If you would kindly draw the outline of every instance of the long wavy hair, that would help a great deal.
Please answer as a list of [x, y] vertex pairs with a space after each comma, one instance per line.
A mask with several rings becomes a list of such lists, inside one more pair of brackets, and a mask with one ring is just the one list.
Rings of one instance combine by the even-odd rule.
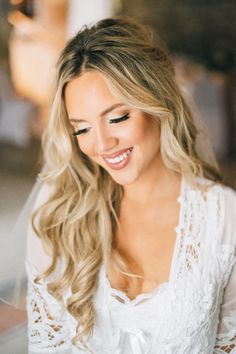
[[[135, 276], [115, 247], [114, 236], [118, 226], [119, 210], [123, 192], [122, 187], [116, 183], [104, 169], [93, 162], [80, 150], [69, 121], [65, 105], [65, 87], [69, 81], [87, 71], [98, 71], [106, 77], [112, 90], [125, 104], [139, 109], [157, 118], [160, 123], [161, 133], [161, 155], [166, 167], [184, 175], [191, 182], [196, 176], [205, 177], [213, 181], [220, 181], [221, 177], [217, 167], [203, 161], [196, 150], [196, 141], [198, 134], [193, 118], [177, 86], [173, 67], [165, 51], [154, 37], [149, 29], [131, 19], [115, 17], [102, 20], [90, 27], [85, 26], [68, 42], [58, 61], [56, 87], [49, 123], [43, 137], [43, 149], [44, 159], [47, 169], [43, 176], [44, 181], [53, 187], [53, 191], [46, 203], [33, 214], [33, 227], [52, 257], [51, 265], [41, 277], [46, 277], [54, 272], [61, 258], [64, 263], [63, 274], [48, 285], [48, 290], [60, 301], [65, 290], [72, 289], [66, 305], [69, 312], [77, 321], [76, 335], [73, 339], [74, 344], [89, 349], [85, 342], [92, 334], [95, 321], [93, 298], [99, 269], [103, 261], [108, 269], [112, 268], [128, 276], [135, 281], [139, 276]], [[35, 221], [37, 215], [37, 226]]]

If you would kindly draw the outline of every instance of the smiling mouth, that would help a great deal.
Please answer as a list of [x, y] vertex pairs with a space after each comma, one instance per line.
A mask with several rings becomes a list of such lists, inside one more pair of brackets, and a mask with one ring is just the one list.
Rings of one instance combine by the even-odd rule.
[[133, 149], [133, 147], [122, 151], [122, 153], [118, 154], [111, 154], [116, 156], [112, 157], [104, 156], [103, 154], [103, 157], [106, 163], [111, 167], [119, 167], [117, 166], [123, 167], [127, 164], [125, 163], [128, 162], [130, 153]]

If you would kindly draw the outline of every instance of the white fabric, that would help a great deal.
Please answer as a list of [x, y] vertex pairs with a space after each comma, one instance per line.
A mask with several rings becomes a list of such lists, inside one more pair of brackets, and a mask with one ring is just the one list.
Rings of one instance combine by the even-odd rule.
[[[236, 193], [227, 187], [216, 185], [209, 188], [207, 192], [194, 189], [182, 178], [181, 194], [178, 200], [180, 204], [179, 224], [176, 228], [176, 242], [171, 267], [169, 281], [160, 285], [152, 293], [142, 294], [131, 300], [121, 291], [111, 288], [107, 278], [104, 264], [101, 265], [94, 301], [96, 320], [92, 339], [88, 343], [93, 353], [99, 354], [209, 354], [236, 353], [236, 197]], [[55, 300], [47, 291], [47, 279], [36, 285], [33, 280], [37, 273], [37, 264], [27, 261], [28, 283], [28, 317], [29, 353], [86, 353], [71, 344], [71, 338], [76, 334], [76, 322], [64, 307]], [[199, 178], [200, 183], [205, 184], [210, 182]], [[70, 294], [70, 290], [65, 294], [64, 301]], [[40, 268], [44, 259], [40, 257]], [[30, 238], [36, 237], [31, 233]]]

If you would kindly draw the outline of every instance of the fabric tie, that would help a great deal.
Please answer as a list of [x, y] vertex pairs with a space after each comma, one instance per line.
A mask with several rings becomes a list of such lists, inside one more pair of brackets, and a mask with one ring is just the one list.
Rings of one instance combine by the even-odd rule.
[[136, 354], [140, 354], [149, 353], [151, 341], [151, 339], [150, 335], [144, 332], [144, 331], [140, 329], [136, 329], [132, 330], [128, 329], [125, 330], [119, 329], [119, 333], [117, 333], [118, 337], [116, 342], [117, 344], [115, 354], [123, 354], [127, 352], [129, 349], [129, 353]]

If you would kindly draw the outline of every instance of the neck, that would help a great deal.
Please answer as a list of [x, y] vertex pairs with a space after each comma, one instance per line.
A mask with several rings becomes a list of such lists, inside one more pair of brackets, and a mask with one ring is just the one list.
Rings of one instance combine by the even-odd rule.
[[157, 164], [150, 169], [147, 173], [142, 175], [138, 180], [133, 183], [129, 185], [124, 186], [124, 195], [123, 200], [137, 203], [141, 205], [147, 204], [154, 200], [173, 197], [173, 196], [177, 198], [180, 194], [181, 175], [171, 170], [166, 167], [161, 159], [159, 159]]

